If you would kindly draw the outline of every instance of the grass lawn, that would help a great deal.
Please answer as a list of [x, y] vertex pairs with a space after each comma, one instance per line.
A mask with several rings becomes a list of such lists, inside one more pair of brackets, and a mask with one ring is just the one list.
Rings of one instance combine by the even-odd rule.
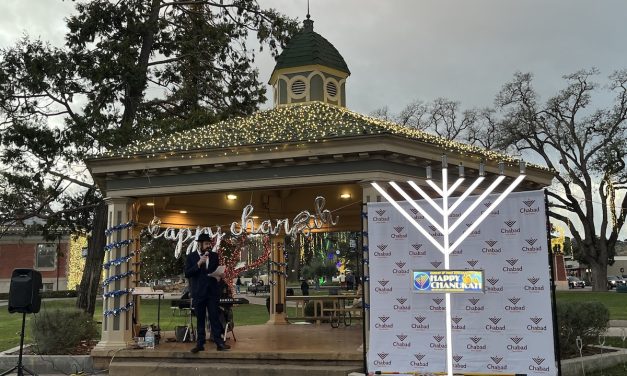
[[579, 301], [598, 301], [607, 307], [610, 313], [610, 320], [627, 320], [627, 293], [616, 293], [615, 291], [607, 292], [598, 292], [584, 291], [578, 290], [580, 291], [557, 291], [557, 301], [566, 301], [570, 302]]
[[[17, 313], [9, 314], [5, 307], [0, 307], [0, 321], [0, 352], [19, 345], [22, 314]], [[233, 311], [236, 326], [264, 324], [268, 321], [269, 316], [265, 305], [245, 304], [247, 305], [235, 305]], [[26, 314], [25, 343], [29, 343], [30, 339], [30, 324], [31, 320], [36, 319], [38, 315], [42, 315], [46, 310], [50, 310], [64, 308], [73, 308], [75, 304], [75, 298], [70, 298], [47, 301], [42, 301], [41, 311], [36, 315], [30, 314]], [[172, 314], [170, 307], [170, 300], [161, 300], [161, 311], [160, 324], [163, 331], [173, 331], [175, 326], [185, 325], [186, 321], [186, 317]], [[140, 316], [140, 322], [144, 325], [157, 323], [157, 312], [158, 304], [157, 300], [147, 299], [141, 301]], [[102, 305], [97, 302], [97, 308], [93, 318], [97, 321], [102, 321]], [[288, 306], [288, 314], [295, 315], [294, 308]]]

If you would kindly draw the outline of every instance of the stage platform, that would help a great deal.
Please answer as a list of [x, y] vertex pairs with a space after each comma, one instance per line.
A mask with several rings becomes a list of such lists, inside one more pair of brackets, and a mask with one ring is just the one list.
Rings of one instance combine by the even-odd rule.
[[204, 375], [216, 373], [222, 376], [239, 375], [308, 375], [344, 376], [355, 371], [363, 371], [362, 325], [334, 328], [328, 324], [316, 325], [289, 324], [291, 325], [260, 325], [235, 327], [235, 342], [230, 334], [227, 342], [231, 347], [230, 351], [219, 352], [213, 343], [209, 342], [205, 345], [205, 351], [193, 355], [189, 350], [194, 347], [193, 343], [168, 342], [166, 338], [174, 338], [174, 332], [164, 332], [165, 339], [154, 349], [128, 349], [112, 351], [93, 350], [92, 355], [96, 369], [109, 369], [109, 376], [136, 376], [140, 375], [161, 376], [181, 376]]

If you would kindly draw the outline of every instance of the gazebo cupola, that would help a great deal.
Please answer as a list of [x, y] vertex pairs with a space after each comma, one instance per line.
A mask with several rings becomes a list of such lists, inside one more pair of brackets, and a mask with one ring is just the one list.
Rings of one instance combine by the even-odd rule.
[[276, 65], [268, 83], [273, 86], [274, 100], [274, 106], [277, 107], [289, 104], [318, 101], [342, 107], [346, 107], [346, 96], [345, 87], [346, 79], [350, 74], [347, 64], [334, 46], [322, 36], [313, 31], [313, 21], [308, 13], [302, 29], [294, 35], [282, 53], [278, 56]]

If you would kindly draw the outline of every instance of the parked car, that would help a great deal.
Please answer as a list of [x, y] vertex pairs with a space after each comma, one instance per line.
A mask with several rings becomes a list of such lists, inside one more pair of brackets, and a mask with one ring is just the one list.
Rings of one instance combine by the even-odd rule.
[[585, 282], [579, 279], [578, 277], [574, 276], [569, 276], [567, 277], [568, 281], [568, 285], [570, 289], [577, 288], [584, 288], [585, 286]]
[[619, 286], [623, 286], [627, 283], [625, 281], [622, 277], [616, 276], [607, 276], [608, 288], [608, 289], [612, 289], [617, 287]]

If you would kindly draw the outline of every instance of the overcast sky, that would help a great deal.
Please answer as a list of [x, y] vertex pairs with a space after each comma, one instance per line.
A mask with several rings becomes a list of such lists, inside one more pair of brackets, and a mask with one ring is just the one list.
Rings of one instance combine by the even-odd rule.
[[[346, 61], [352, 73], [347, 82], [347, 102], [349, 109], [366, 114], [387, 104], [394, 113], [414, 99], [430, 101], [440, 96], [459, 101], [464, 108], [490, 106], [496, 93], [518, 71], [534, 73], [536, 87], [544, 99], [564, 86], [562, 76], [583, 68], [598, 67], [602, 74], [601, 81], [614, 70], [627, 68], [627, 0], [322, 0], [321, 0], [311, 0], [310, 8], [315, 30], [335, 45]], [[24, 33], [47, 40], [56, 45], [62, 45], [65, 31], [63, 18], [72, 12], [75, 3], [71, 1], [49, 0], [0, 0], [0, 47], [10, 46]], [[262, 6], [276, 8], [288, 16], [304, 19], [307, 7], [307, 0], [258, 0]], [[256, 58], [261, 80], [267, 81], [274, 66], [274, 60], [265, 52]]]
[[[627, 68], [627, 18], [627, 1], [620, 0], [363, 0], [311, 0], [310, 8], [315, 30], [336, 46], [345, 59], [352, 73], [348, 80], [348, 107], [358, 112], [367, 113], [386, 104], [394, 111], [416, 98], [429, 101], [441, 96], [460, 101], [464, 107], [489, 106], [501, 86], [510, 79], [517, 70], [535, 74], [537, 88], [545, 98], [563, 86], [561, 76], [583, 68], [598, 67], [604, 77], [616, 69]], [[0, 46], [9, 46], [24, 33], [41, 37], [55, 44], [63, 44], [64, 24], [63, 18], [72, 12], [75, 3], [71, 1], [49, 0], [1, 0], [0, 5]], [[292, 17], [305, 18], [307, 0], [259, 0], [262, 6], [275, 8]], [[257, 58], [261, 78], [266, 82], [274, 66], [274, 60], [265, 52]]]

